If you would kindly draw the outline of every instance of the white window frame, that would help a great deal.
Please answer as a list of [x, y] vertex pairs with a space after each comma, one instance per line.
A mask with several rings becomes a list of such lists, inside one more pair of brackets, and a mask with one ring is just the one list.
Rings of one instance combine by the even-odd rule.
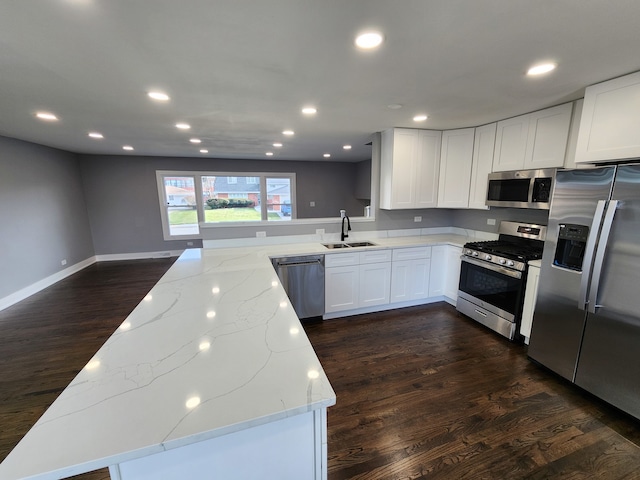
[[[226, 172], [204, 171], [173, 171], [157, 170], [156, 179], [162, 224], [163, 236], [164, 240], [186, 240], [203, 238], [202, 228], [219, 228], [244, 226], [275, 225], [282, 223], [289, 224], [297, 218], [296, 199], [296, 174], [291, 172]], [[243, 177], [259, 177], [261, 200], [261, 212], [262, 218], [267, 218], [267, 195], [266, 184], [267, 178], [289, 178], [290, 182], [291, 210], [291, 220], [281, 222], [265, 220], [246, 222], [223, 222], [217, 223], [205, 221], [202, 181], [202, 176], [211, 176], [232, 178]], [[167, 207], [165, 203], [165, 192], [164, 177], [194, 177], [196, 207], [199, 233], [192, 235], [171, 235]]]

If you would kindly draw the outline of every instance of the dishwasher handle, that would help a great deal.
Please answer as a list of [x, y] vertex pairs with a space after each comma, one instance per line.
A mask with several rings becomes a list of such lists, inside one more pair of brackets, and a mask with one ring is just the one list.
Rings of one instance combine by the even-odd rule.
[[318, 264], [322, 265], [322, 260], [320, 259], [314, 259], [316, 260], [300, 261], [278, 261], [274, 264], [278, 267], [287, 266], [295, 266], [314, 265]]

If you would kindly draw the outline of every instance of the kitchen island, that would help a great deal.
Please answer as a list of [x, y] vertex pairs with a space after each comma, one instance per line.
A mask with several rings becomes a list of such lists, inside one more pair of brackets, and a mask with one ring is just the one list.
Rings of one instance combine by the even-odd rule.
[[[109, 466], [112, 479], [181, 478], [254, 478], [257, 472], [265, 478], [326, 479], [327, 440], [326, 433], [326, 409], [337, 401], [333, 390], [269, 261], [271, 255], [327, 252], [319, 242], [257, 247], [186, 250], [0, 465], [0, 479], [58, 479]], [[378, 249], [449, 243], [460, 245], [468, 239], [464, 236], [436, 235], [432, 236], [376, 239]]]
[[112, 478], [249, 478], [258, 473], [265, 478], [322, 478], [326, 473], [326, 408], [336, 403], [335, 394], [268, 259], [253, 249], [221, 250], [186, 250], [0, 465], [0, 479], [58, 479], [109, 466]]

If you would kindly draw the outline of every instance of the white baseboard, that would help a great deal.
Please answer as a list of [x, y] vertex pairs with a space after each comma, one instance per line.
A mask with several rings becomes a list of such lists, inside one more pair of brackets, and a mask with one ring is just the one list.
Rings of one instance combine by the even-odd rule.
[[91, 265], [97, 261], [95, 256], [94, 256], [70, 266], [58, 272], [13, 293], [1, 299], [0, 300], [0, 310], [3, 310], [15, 304], [73, 274]]
[[147, 252], [143, 252], [120, 254], [111, 254], [97, 255], [96, 258], [98, 262], [105, 261], [134, 260], [143, 259], [162, 258], [179, 257], [185, 250], [171, 250], [169, 251]]
[[174, 251], [150, 252], [144, 252], [125, 254], [113, 254], [93, 256], [66, 268], [0, 299], [0, 311], [5, 309], [54, 284], [68, 277], [97, 262], [157, 258], [166, 258], [180, 256], [184, 250], [176, 250]]

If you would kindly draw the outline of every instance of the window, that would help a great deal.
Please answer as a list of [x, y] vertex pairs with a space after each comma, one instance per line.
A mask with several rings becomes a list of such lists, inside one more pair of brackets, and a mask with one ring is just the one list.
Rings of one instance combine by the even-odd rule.
[[163, 209], [163, 228], [165, 225], [170, 237], [177, 236], [191, 236], [199, 234], [195, 186], [195, 177], [190, 176], [188, 177], [164, 177], [161, 185], [162, 189]]
[[157, 171], [157, 178], [162, 207], [163, 230], [165, 239], [186, 238], [199, 238], [201, 224], [214, 225], [285, 221], [295, 218], [295, 174], [291, 173], [252, 173], [250, 177], [239, 174], [230, 177], [228, 173], [202, 172], [167, 172]]

